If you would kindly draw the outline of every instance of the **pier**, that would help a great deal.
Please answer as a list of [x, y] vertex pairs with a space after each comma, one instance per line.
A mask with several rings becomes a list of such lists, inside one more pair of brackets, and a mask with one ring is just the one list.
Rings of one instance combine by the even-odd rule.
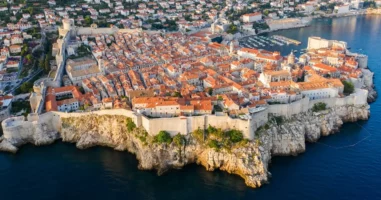
[[282, 36], [278, 35], [274, 35], [274, 38], [276, 38], [280, 40], [284, 41], [288, 44], [300, 45], [301, 43], [302, 42], [292, 39]]

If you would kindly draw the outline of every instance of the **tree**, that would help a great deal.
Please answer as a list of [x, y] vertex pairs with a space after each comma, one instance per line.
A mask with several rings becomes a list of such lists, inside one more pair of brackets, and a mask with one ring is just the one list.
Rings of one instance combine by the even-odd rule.
[[350, 94], [354, 92], [354, 86], [352, 82], [346, 81], [342, 81], [342, 82], [344, 86], [344, 94]]
[[213, 88], [209, 87], [211, 88], [208, 88], [208, 93], [209, 95], [213, 95]]
[[180, 147], [184, 145], [185, 145], [186, 141], [185, 137], [179, 133], [177, 135], [173, 137], [173, 140], [174, 144]]
[[131, 118], [128, 117], [126, 120], [126, 123], [127, 129], [130, 133], [131, 132], [136, 128], [136, 125]]
[[84, 20], [87, 25], [91, 25], [93, 22], [93, 21], [90, 16], [86, 16], [84, 19]]
[[238, 29], [236, 25], [232, 24], [230, 24], [226, 32], [230, 34], [234, 34], [238, 32]]
[[199, 128], [193, 132], [192, 133], [192, 134], [197, 141], [199, 142], [203, 142], [204, 140], [204, 130], [203, 130]]
[[322, 102], [317, 102], [319, 103], [315, 103], [312, 109], [313, 112], [318, 112], [326, 109], [326, 104]]
[[220, 148], [218, 141], [214, 140], [210, 140], [208, 143], [208, 145], [211, 149], [212, 148], [216, 150], [219, 150]]
[[33, 15], [34, 11], [34, 8], [33, 7], [29, 7], [26, 9], [30, 15]]
[[21, 56], [25, 56], [28, 52], [28, 47], [25, 43], [22, 48], [21, 55]]
[[180, 92], [176, 91], [175, 91], [172, 96], [175, 97], [180, 97], [181, 99], [182, 96]]
[[44, 68], [45, 72], [49, 72], [50, 70], [50, 63], [49, 56], [46, 56], [45, 59], [44, 64]]
[[165, 143], [166, 144], [170, 144], [172, 141], [172, 139], [169, 133], [165, 131], [163, 131], [163, 130], [159, 132], [154, 138], [154, 142], [161, 144]]
[[31, 54], [27, 54], [25, 58], [27, 59], [29, 63], [31, 62], [33, 58]]
[[39, 60], [39, 67], [43, 69], [44, 69], [45, 61], [44, 62], [44, 57], [41, 57]]
[[231, 130], [226, 133], [228, 137], [229, 137], [231, 142], [235, 143], [239, 142], [243, 140], [243, 135], [241, 131], [234, 129]]
[[33, 89], [33, 84], [30, 82], [27, 82], [23, 83], [20, 87], [21, 93], [27, 93], [32, 91]]

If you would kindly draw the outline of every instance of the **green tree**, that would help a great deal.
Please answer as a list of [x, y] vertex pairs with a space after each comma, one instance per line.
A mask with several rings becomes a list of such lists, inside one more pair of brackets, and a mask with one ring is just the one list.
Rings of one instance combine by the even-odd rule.
[[33, 58], [31, 54], [27, 54], [25, 58], [26, 58], [29, 63], [31, 62]]
[[238, 29], [236, 25], [232, 24], [230, 24], [226, 32], [230, 34], [234, 34], [238, 32]]
[[199, 128], [198, 129], [192, 132], [193, 137], [199, 142], [203, 142], [204, 140], [204, 130], [203, 130]]
[[220, 145], [219, 145], [218, 141], [214, 140], [210, 140], [208, 143], [208, 145], [211, 149], [212, 148], [216, 150], [219, 150], [220, 149]]
[[20, 87], [21, 92], [23, 93], [27, 93], [32, 91], [33, 89], [33, 84], [30, 82], [27, 82], [23, 83]]
[[175, 97], [180, 97], [181, 99], [182, 96], [180, 92], [176, 91], [175, 91], [172, 96]]
[[91, 25], [93, 22], [93, 21], [90, 16], [86, 16], [84, 19], [84, 20], [87, 25]]
[[49, 52], [45, 58], [44, 63], [44, 68], [45, 72], [49, 72], [50, 70], [50, 55]]
[[172, 141], [172, 139], [169, 133], [165, 131], [160, 131], [154, 138], [154, 142], [161, 144], [165, 143], [166, 144], [170, 144]]
[[131, 118], [128, 117], [126, 120], [126, 123], [127, 129], [130, 133], [131, 132], [136, 128], [136, 125]]
[[231, 130], [226, 133], [226, 134], [229, 138], [231, 142], [236, 143], [242, 141], [244, 139], [243, 136], [242, 132], [238, 130], [234, 129]]
[[317, 102], [319, 103], [315, 103], [312, 109], [313, 112], [318, 112], [326, 109], [326, 104], [322, 102]]
[[173, 137], [173, 141], [175, 145], [180, 147], [186, 144], [186, 140], [184, 136], [179, 133], [177, 135]]
[[344, 86], [344, 94], [350, 94], [354, 92], [354, 86], [352, 82], [346, 81], [342, 81], [342, 82]]
[[208, 93], [209, 95], [213, 95], [213, 88], [209, 87], [211, 88], [208, 88]]
[[33, 15], [34, 11], [34, 8], [33, 7], [29, 7], [26, 9], [30, 15]]

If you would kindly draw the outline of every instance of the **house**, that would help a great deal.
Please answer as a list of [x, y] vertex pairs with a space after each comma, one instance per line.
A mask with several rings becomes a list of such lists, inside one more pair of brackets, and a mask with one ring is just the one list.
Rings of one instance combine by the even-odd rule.
[[256, 22], [262, 20], [262, 14], [260, 12], [256, 12], [254, 13], [250, 13], [242, 15], [242, 18], [243, 22], [248, 23]]
[[19, 45], [11, 45], [9, 48], [10, 52], [14, 54], [19, 53], [21, 53], [21, 46]]

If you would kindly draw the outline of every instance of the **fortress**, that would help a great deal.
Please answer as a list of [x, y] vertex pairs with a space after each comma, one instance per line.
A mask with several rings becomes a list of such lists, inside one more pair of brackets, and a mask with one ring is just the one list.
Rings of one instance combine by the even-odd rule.
[[241, 130], [245, 138], [250, 140], [254, 139], [256, 130], [267, 123], [269, 119], [269, 115], [280, 116], [287, 118], [291, 118], [295, 115], [306, 112], [312, 108], [317, 102], [323, 102], [330, 108], [345, 106], [352, 106], [357, 107], [368, 106], [367, 101], [368, 91], [363, 89], [356, 89], [355, 93], [343, 98], [331, 98], [315, 100], [311, 100], [306, 97], [298, 101], [288, 104], [282, 104], [268, 105], [267, 108], [259, 112], [253, 113], [248, 117], [244, 119], [234, 118], [224, 115], [206, 115], [185, 117], [185, 116], [170, 118], [149, 118], [133, 111], [121, 109], [114, 109], [80, 113], [68, 113], [52, 111], [40, 115], [33, 113], [28, 115], [27, 120], [23, 116], [8, 118], [2, 122], [2, 126], [5, 139], [20, 138], [27, 138], [34, 134], [47, 134], [53, 132], [60, 132], [62, 125], [62, 118], [75, 117], [81, 117], [89, 115], [106, 115], [123, 116], [131, 118], [137, 126], [142, 126], [147, 131], [149, 135], [154, 136], [163, 130], [168, 132], [172, 137], [178, 133], [186, 135], [198, 129], [206, 129], [210, 125], [224, 130], [235, 129]]

